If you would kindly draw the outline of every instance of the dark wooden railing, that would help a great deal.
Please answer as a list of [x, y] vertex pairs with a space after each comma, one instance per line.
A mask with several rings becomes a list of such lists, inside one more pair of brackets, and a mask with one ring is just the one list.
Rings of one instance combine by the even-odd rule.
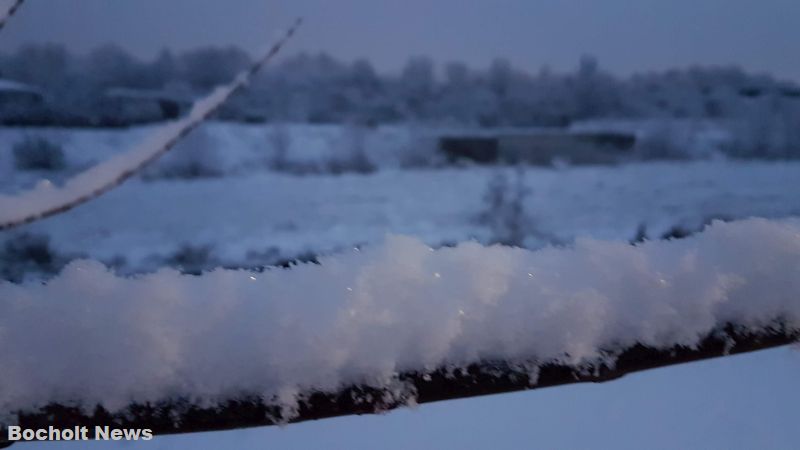
[[[535, 380], [525, 364], [485, 361], [454, 371], [444, 368], [431, 372], [408, 372], [400, 375], [399, 380], [415, 393], [413, 400], [418, 404], [586, 382], [608, 382], [628, 374], [655, 368], [770, 348], [789, 344], [800, 338], [800, 330], [778, 326], [759, 331], [737, 331], [736, 327], [728, 326], [707, 336], [694, 348], [677, 346], [669, 349], [656, 349], [638, 345], [616, 354], [615, 365], [579, 368], [557, 364], [544, 364], [539, 367]], [[210, 408], [196, 406], [185, 400], [170, 400], [157, 404], [135, 404], [120, 412], [112, 414], [98, 405], [90, 415], [78, 408], [54, 404], [36, 411], [20, 411], [14, 414], [18, 418], [17, 425], [29, 429], [53, 427], [63, 429], [86, 425], [93, 431], [95, 426], [110, 426], [114, 428], [149, 428], [156, 435], [200, 432], [292, 423], [341, 416], [380, 413], [406, 405], [408, 398], [397, 398], [387, 390], [365, 386], [350, 386], [338, 392], [308, 392], [295, 415], [283, 418], [280, 407], [255, 396], [233, 399]], [[7, 435], [5, 428], [0, 430], [0, 447]]]

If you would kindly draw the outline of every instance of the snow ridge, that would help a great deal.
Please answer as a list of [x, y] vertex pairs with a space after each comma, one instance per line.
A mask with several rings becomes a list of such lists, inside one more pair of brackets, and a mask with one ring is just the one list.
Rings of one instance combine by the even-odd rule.
[[750, 219], [731, 223], [715, 222], [702, 233], [684, 240], [647, 242], [636, 247], [624, 242], [580, 239], [570, 248], [548, 248], [538, 251], [470, 243], [434, 250], [412, 237], [390, 236], [380, 245], [323, 259], [320, 263], [258, 273], [220, 269], [196, 277], [168, 269], [136, 278], [121, 278], [96, 261], [76, 261], [48, 284], [0, 284], [0, 413], [40, 407], [48, 403], [101, 405], [114, 412], [131, 403], [186, 398], [205, 405], [241, 395], [260, 395], [292, 412], [301, 394], [313, 390], [332, 392], [349, 385], [392, 386], [401, 372], [463, 366], [489, 360], [541, 364], [549, 362], [577, 365], [607, 360], [609, 353], [640, 343], [659, 348], [696, 345], [701, 338], [728, 323], [759, 331], [779, 321], [791, 329], [800, 329], [800, 220], [777, 221]]
[[293, 35], [302, 22], [299, 18], [285, 35], [247, 69], [238, 74], [230, 84], [219, 87], [205, 97], [196, 101], [186, 117], [166, 125], [157, 130], [143, 142], [129, 151], [109, 159], [79, 174], [66, 182], [62, 188], [56, 188], [48, 183], [40, 184], [34, 189], [15, 196], [0, 195], [0, 230], [12, 228], [64, 212], [93, 199], [116, 187], [135, 174], [145, 166], [167, 152], [217, 110], [236, 92], [248, 84], [253, 75], [280, 51], [283, 46]]

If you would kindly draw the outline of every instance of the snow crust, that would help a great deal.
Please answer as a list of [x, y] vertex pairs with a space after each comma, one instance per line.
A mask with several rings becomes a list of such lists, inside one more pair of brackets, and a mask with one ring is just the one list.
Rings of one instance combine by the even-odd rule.
[[731, 322], [745, 327], [764, 328], [779, 320], [791, 327], [800, 327], [800, 221], [748, 220], [730, 223], [715, 222], [702, 233], [684, 240], [647, 242], [636, 247], [624, 242], [581, 238], [570, 248], [548, 248], [537, 251], [469, 243], [434, 251], [416, 238], [389, 235], [383, 244], [323, 259], [320, 265], [305, 265], [259, 273], [218, 269], [196, 278], [168, 269], [136, 278], [121, 278], [96, 261], [75, 261], [47, 284], [0, 284], [0, 412], [35, 408], [50, 402], [104, 406], [114, 411], [133, 401], [157, 401], [179, 396], [208, 403], [244, 393], [259, 394], [292, 410], [300, 393], [313, 389], [327, 391], [355, 383], [390, 387], [398, 372], [462, 366], [482, 360], [560, 362], [578, 365], [602, 359], [601, 350], [621, 350], [638, 342], [657, 347], [693, 344], [720, 325]]

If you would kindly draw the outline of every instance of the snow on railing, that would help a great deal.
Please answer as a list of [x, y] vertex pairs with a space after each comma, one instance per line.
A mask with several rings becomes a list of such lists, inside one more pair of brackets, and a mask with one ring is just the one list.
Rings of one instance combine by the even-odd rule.
[[24, 0], [12, 0], [11, 5], [4, 11], [0, 12], [0, 30], [2, 30], [10, 18], [14, 15], [24, 2]]
[[253, 75], [281, 50], [283, 46], [294, 34], [302, 22], [299, 18], [288, 30], [286, 34], [248, 68], [240, 73], [227, 85], [219, 87], [207, 96], [195, 102], [189, 114], [184, 118], [161, 127], [141, 143], [130, 150], [96, 165], [70, 179], [62, 187], [57, 188], [47, 183], [38, 185], [32, 190], [16, 195], [0, 195], [0, 230], [9, 229], [67, 211], [81, 204], [89, 201], [109, 191], [140, 171], [145, 166], [163, 155], [222, 106], [233, 94], [248, 84]]
[[[111, 413], [99, 406], [90, 412], [84, 408], [52, 404], [33, 412], [22, 412], [14, 418], [21, 429], [72, 429], [77, 425], [89, 428], [108, 426], [120, 429], [150, 429], [154, 435], [215, 431], [260, 426], [279, 425], [349, 415], [377, 414], [409, 405], [589, 382], [596, 383], [612, 381], [629, 374], [650, 369], [771, 348], [794, 343], [800, 336], [796, 330], [778, 327], [755, 331], [744, 331], [730, 326], [716, 330], [701, 340], [696, 347], [675, 346], [667, 349], [654, 349], [639, 345], [630, 348], [618, 354], [613, 365], [577, 368], [567, 365], [554, 363], [541, 365], [532, 371], [530, 365], [505, 363], [501, 361], [486, 361], [455, 370], [446, 367], [435, 371], [411, 371], [398, 374], [396, 383], [402, 390], [390, 385], [381, 388], [359, 385], [346, 386], [336, 392], [308, 392], [298, 402], [298, 406], [291, 416], [285, 416], [281, 405], [258, 395], [244, 395], [205, 407], [198, 406], [189, 399], [173, 399], [155, 403], [133, 403], [121, 412]], [[0, 449], [4, 446], [3, 438], [7, 435], [0, 422]], [[403, 392], [413, 393], [407, 397], [397, 394]]]
[[[760, 348], [757, 341], [742, 341], [742, 336], [766, 336], [763, 346], [788, 343], [800, 327], [800, 220], [749, 219], [741, 222], [715, 223], [696, 236], [682, 240], [646, 242], [635, 246], [620, 242], [580, 239], [570, 248], [549, 248], [538, 251], [473, 243], [433, 250], [415, 238], [391, 236], [381, 245], [322, 259], [320, 265], [309, 264], [257, 273], [221, 269], [190, 277], [169, 268], [134, 278], [119, 277], [96, 261], [74, 261], [49, 283], [0, 284], [0, 417], [48, 417], [54, 407], [77, 417], [91, 415], [98, 404], [105, 414], [158, 414], [152, 405], [182, 405], [186, 413], [223, 404], [242, 408], [270, 405], [273, 423], [344, 414], [349, 409], [329, 404], [347, 389], [350, 412], [429, 400], [422, 386], [431, 379], [446, 386], [435, 399], [447, 398], [448, 376], [479, 376], [483, 380], [472, 395], [522, 388], [508, 374], [526, 373], [525, 384], [561, 384], [582, 373], [589, 382], [613, 377], [615, 364], [635, 370], [698, 357], [695, 352], [706, 355]], [[639, 361], [629, 351], [636, 348], [655, 359]], [[309, 399], [316, 395], [324, 411], [315, 413]], [[207, 429], [226, 423], [201, 422]], [[131, 413], [130, 404], [141, 405]]]

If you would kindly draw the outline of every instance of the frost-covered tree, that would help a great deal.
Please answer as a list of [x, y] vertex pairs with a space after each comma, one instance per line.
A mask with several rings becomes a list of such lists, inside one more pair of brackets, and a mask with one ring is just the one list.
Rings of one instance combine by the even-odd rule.
[[29, 44], [21, 47], [6, 61], [6, 65], [3, 69], [4, 76], [36, 85], [49, 88], [59, 88], [63, 86], [69, 74], [75, 67], [75, 60], [62, 44]]
[[504, 99], [508, 94], [515, 75], [510, 61], [504, 58], [500, 58], [492, 61], [487, 74], [487, 80], [492, 91], [499, 99]]
[[251, 63], [250, 58], [244, 51], [235, 47], [208, 47], [182, 53], [179, 57], [179, 69], [182, 79], [198, 90], [206, 91], [213, 87], [228, 81]]
[[131, 87], [147, 87], [144, 66], [126, 51], [117, 45], [110, 44], [94, 49], [87, 57], [85, 63], [92, 68], [90, 74], [96, 84], [101, 87], [110, 87], [114, 86]]
[[594, 56], [582, 56], [574, 81], [574, 89], [576, 113], [577, 118], [584, 118], [599, 117], [612, 114], [620, 110], [619, 89], [614, 79], [600, 70], [598, 61]]
[[[148, 65], [146, 72], [149, 79], [149, 83], [155, 87], [164, 87], [172, 83], [177, 81], [179, 65], [177, 59], [169, 49], [162, 49], [153, 62]], [[180, 80], [185, 83], [185, 80]]]
[[428, 105], [431, 101], [436, 89], [436, 82], [434, 72], [434, 66], [431, 58], [420, 56], [409, 59], [402, 71], [399, 81], [399, 92], [401, 96], [409, 117], [415, 117], [420, 118], [425, 117], [428, 111]]

